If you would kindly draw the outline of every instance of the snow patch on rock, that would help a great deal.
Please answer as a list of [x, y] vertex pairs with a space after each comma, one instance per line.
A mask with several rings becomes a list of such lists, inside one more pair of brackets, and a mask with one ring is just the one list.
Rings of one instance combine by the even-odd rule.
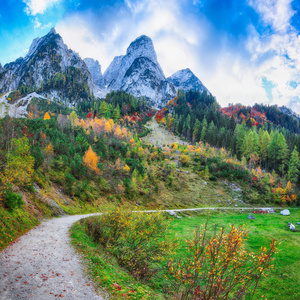
[[0, 118], [2, 118], [9, 114], [10, 117], [17, 118], [26, 118], [28, 114], [27, 109], [28, 106], [33, 98], [39, 98], [48, 99], [34, 92], [18, 100], [13, 104], [10, 104], [8, 100], [7, 101], [8, 95], [11, 93], [7, 93], [0, 98]]

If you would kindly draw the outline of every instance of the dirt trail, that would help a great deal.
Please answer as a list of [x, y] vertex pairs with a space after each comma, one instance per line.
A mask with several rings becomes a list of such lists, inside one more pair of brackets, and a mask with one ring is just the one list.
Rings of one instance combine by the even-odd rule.
[[14, 243], [6, 249], [0, 253], [0, 300], [29, 299], [43, 300], [60, 298], [72, 300], [77, 299], [101, 300], [105, 298], [97, 295], [93, 286], [84, 273], [80, 258], [70, 245], [70, 240], [68, 231], [73, 223], [90, 215], [78, 215], [58, 218], [44, 222], [21, 237]]

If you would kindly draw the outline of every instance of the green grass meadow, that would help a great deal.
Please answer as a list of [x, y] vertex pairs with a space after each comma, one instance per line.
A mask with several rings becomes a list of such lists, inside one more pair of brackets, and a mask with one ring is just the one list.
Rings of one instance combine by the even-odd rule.
[[[228, 212], [211, 212], [208, 228], [209, 233], [212, 234], [217, 226], [217, 228], [224, 226], [228, 233], [232, 223], [237, 226], [242, 225], [249, 230], [249, 237], [245, 245], [248, 250], [258, 253], [261, 246], [268, 247], [272, 239], [274, 239], [279, 242], [278, 248], [279, 252], [275, 255], [274, 269], [270, 270], [258, 288], [257, 299], [296, 300], [300, 300], [300, 225], [297, 225], [298, 232], [291, 232], [287, 226], [288, 222], [295, 224], [300, 221], [300, 209], [291, 209], [291, 216], [283, 216], [278, 213], [272, 214], [255, 214], [256, 220], [248, 220], [248, 213]], [[166, 277], [167, 272], [166, 269], [167, 259], [160, 264], [158, 273], [151, 278], [148, 283], [137, 281], [124, 269], [118, 266], [115, 259], [101, 249], [90, 237], [85, 234], [84, 229], [80, 223], [76, 223], [71, 230], [72, 239], [75, 247], [82, 254], [88, 266], [89, 272], [95, 282], [96, 286], [112, 295], [113, 299], [124, 299], [124, 297], [130, 299], [172, 299], [172, 296], [166, 296], [166, 289], [172, 289], [172, 283]], [[170, 219], [171, 225], [170, 239], [177, 237], [179, 244], [175, 258], [185, 258], [187, 255], [186, 240], [191, 239], [195, 229], [205, 223], [207, 217], [207, 213], [189, 213], [185, 212], [182, 219]], [[122, 289], [118, 289], [114, 283], [117, 283]]]

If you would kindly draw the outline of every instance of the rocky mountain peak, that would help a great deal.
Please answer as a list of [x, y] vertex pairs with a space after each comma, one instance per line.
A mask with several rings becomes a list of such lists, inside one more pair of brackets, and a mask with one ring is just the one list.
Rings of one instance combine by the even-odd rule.
[[148, 36], [142, 35], [136, 39], [131, 43], [127, 49], [126, 54], [127, 56], [131, 56], [135, 58], [142, 57], [146, 57], [153, 61], [153, 62], [157, 62], [157, 58], [156, 54], [152, 40]]
[[34, 39], [26, 56], [25, 55], [25, 59], [29, 58], [33, 55], [44, 45], [44, 48], [48, 48], [47, 47], [50, 43], [53, 49], [53, 47], [58, 47], [63, 48], [63, 51], [68, 51], [68, 47], [64, 44], [62, 37], [58, 34], [54, 28], [52, 28], [47, 35], [44, 36], [40, 38], [38, 37]]
[[85, 58], [84, 61], [88, 69], [92, 76], [94, 83], [101, 88], [104, 88], [104, 80], [102, 75], [101, 66], [98, 60], [95, 60], [91, 58]]
[[54, 27], [52, 28], [51, 28], [50, 32], [47, 34], [57, 34], [57, 33]]
[[[118, 90], [127, 85], [124, 81], [130, 77], [128, 71], [135, 69], [131, 67], [137, 59], [146, 58], [156, 65], [155, 69], [157, 74], [158, 78], [165, 80], [163, 72], [157, 60], [156, 54], [152, 40], [148, 36], [142, 35], [133, 41], [129, 46], [126, 51], [126, 55], [115, 57], [114, 59], [107, 69], [104, 74], [104, 81], [107, 86], [108, 90]], [[136, 84], [139, 82], [135, 80]], [[146, 64], [143, 65], [146, 66]]]
[[177, 91], [180, 89], [181, 90], [186, 91], [184, 92], [191, 90], [197, 90], [201, 92], [205, 91], [210, 94], [208, 90], [203, 84], [194, 74], [189, 68], [179, 70], [169, 77], [166, 79], [172, 84], [173, 84]]
[[[31, 87], [37, 90], [43, 85], [44, 94], [46, 93], [51, 97], [65, 101], [72, 96], [72, 99], [77, 100], [81, 97], [87, 97], [92, 92], [96, 93], [100, 90], [93, 82], [92, 77], [86, 65], [77, 53], [71, 50], [63, 41], [62, 37], [52, 28], [48, 34], [40, 38], [34, 39], [26, 56], [4, 66], [6, 70], [5, 76], [0, 77], [0, 91], [2, 93], [14, 90], [21, 86]], [[67, 88], [66, 84], [54, 84], [54, 81], [58, 82], [62, 76], [70, 78], [70, 74], [76, 77], [76, 84], [84, 87], [88, 86], [85, 93], [78, 94], [74, 85]], [[74, 87], [74, 94], [71, 93]]]

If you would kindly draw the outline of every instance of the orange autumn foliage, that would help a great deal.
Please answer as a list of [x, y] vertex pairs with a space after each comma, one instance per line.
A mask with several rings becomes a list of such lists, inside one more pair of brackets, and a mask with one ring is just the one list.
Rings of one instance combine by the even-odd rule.
[[45, 153], [49, 155], [53, 155], [54, 153], [54, 148], [51, 142], [45, 147]]
[[288, 192], [291, 192], [292, 188], [291, 181], [288, 181], [286, 188]]
[[132, 138], [129, 135], [129, 131], [125, 128], [118, 125], [113, 123], [115, 122], [111, 119], [107, 120], [104, 118], [100, 119], [96, 117], [92, 119], [81, 120], [77, 120], [77, 125], [87, 130], [92, 130], [95, 136], [99, 137], [103, 134], [106, 133], [110, 133], [110, 134], [115, 136], [116, 138], [120, 140]]
[[50, 120], [51, 118], [48, 112], [46, 112], [44, 116], [44, 120]]
[[84, 158], [83, 156], [83, 161], [87, 168], [96, 173], [96, 174], [100, 174], [100, 170], [98, 167], [99, 157], [93, 150], [91, 146], [90, 146], [88, 150], [85, 153]]

